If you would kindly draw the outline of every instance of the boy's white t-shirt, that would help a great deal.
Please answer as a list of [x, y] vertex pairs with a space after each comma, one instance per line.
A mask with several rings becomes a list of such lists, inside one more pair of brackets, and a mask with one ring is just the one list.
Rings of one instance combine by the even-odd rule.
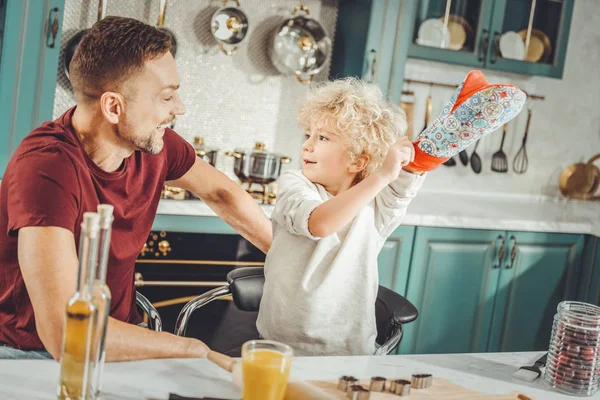
[[375, 305], [378, 288], [377, 257], [385, 241], [398, 226], [404, 218], [408, 205], [423, 183], [424, 177], [402, 171], [399, 178], [385, 188], [346, 226], [338, 232], [323, 238], [312, 236], [308, 228], [308, 218], [316, 207], [332, 197], [321, 185], [312, 183], [299, 170], [282, 174], [279, 181], [277, 202], [272, 214], [273, 232], [273, 241], [265, 261], [265, 283], [257, 323], [257, 329], [263, 338], [283, 342], [293, 347], [296, 355], [366, 355], [374, 353], [376, 336]]

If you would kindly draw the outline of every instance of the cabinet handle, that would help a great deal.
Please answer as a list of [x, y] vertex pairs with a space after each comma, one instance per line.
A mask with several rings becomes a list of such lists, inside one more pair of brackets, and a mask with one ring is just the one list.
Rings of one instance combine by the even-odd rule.
[[478, 60], [482, 63], [484, 61], [488, 50], [489, 42], [489, 32], [487, 29], [483, 29], [482, 32], [482, 37]]
[[498, 252], [498, 257], [497, 261], [499, 261], [493, 267], [493, 269], [497, 269], [500, 268], [505, 251], [505, 242], [504, 237], [500, 235], [501, 236], [498, 236], [497, 240], [502, 240], [502, 243], [500, 248]]
[[59, 26], [59, 8], [55, 7], [50, 10], [47, 29], [47, 34], [46, 45], [50, 48], [54, 48], [56, 44], [56, 40], [58, 32]]
[[513, 241], [513, 245], [510, 256], [510, 265], [509, 263], [506, 267], [506, 269], [512, 269], [514, 265], [515, 257], [516, 259], [517, 249], [517, 245], [518, 245], [515, 237], [513, 236], [511, 236], [510, 240]]
[[498, 46], [498, 37], [500, 33], [501, 32], [495, 31], [492, 37], [492, 46], [493, 46], [490, 57], [490, 63], [495, 64], [497, 60]]
[[369, 53], [369, 55], [365, 69], [365, 81], [371, 83], [375, 80], [376, 72], [377, 61], [376, 58], [376, 51], [375, 49], [371, 49]]

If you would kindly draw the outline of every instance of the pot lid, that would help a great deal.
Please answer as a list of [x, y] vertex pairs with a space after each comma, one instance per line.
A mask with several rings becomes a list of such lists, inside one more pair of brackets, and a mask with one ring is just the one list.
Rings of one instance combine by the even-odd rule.
[[212, 16], [211, 25], [211, 32], [216, 40], [223, 43], [233, 45], [242, 42], [246, 36], [248, 31], [248, 20], [247, 15], [239, 8], [239, 2], [236, 1], [238, 7], [225, 6], [216, 11]]
[[261, 155], [287, 158], [287, 157], [274, 153], [267, 151], [264, 142], [255, 142], [254, 148], [252, 149], [245, 149], [237, 148], [236, 147], [235, 152], [243, 154]]

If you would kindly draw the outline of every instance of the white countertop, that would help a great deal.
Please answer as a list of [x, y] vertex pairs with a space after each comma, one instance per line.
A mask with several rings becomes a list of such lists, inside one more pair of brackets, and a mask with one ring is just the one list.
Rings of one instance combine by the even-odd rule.
[[[468, 389], [490, 394], [506, 394], [516, 391], [539, 400], [556, 400], [573, 398], [548, 389], [540, 378], [530, 384], [512, 378], [512, 374], [523, 364], [531, 365], [541, 353], [484, 353], [479, 354], [351, 357], [299, 357], [293, 359], [291, 377], [300, 380], [337, 379], [342, 375], [351, 375], [361, 379], [373, 376], [396, 377], [409, 377], [414, 373], [429, 373], [449, 380]], [[186, 396], [206, 396], [239, 399], [240, 392], [231, 382], [231, 375], [204, 359], [165, 359], [122, 363], [109, 363], [105, 366], [103, 399], [168, 399], [168, 392]], [[54, 399], [59, 375], [59, 364], [51, 360], [0, 360], [0, 399]], [[589, 399], [600, 399], [600, 392]]]
[[[418, 194], [409, 207], [403, 225], [481, 229], [491, 229], [542, 232], [552, 232], [600, 235], [600, 202], [592, 202], [513, 195], [496, 195], [438, 193], [422, 191]], [[157, 214], [199, 216], [216, 216], [201, 200], [161, 200]], [[269, 217], [274, 206], [261, 206]]]

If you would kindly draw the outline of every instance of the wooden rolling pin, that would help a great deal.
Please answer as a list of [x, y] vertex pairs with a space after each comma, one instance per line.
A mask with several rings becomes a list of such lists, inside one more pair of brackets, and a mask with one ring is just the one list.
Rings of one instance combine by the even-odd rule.
[[[286, 391], [285, 400], [303, 400], [307, 399], [322, 400], [336, 400], [337, 397], [327, 393], [321, 389], [307, 382], [292, 380], [288, 382], [288, 386]], [[232, 383], [243, 390], [243, 386], [242, 367], [241, 363], [224, 354], [210, 350], [207, 357], [210, 361], [222, 368], [232, 373]]]

